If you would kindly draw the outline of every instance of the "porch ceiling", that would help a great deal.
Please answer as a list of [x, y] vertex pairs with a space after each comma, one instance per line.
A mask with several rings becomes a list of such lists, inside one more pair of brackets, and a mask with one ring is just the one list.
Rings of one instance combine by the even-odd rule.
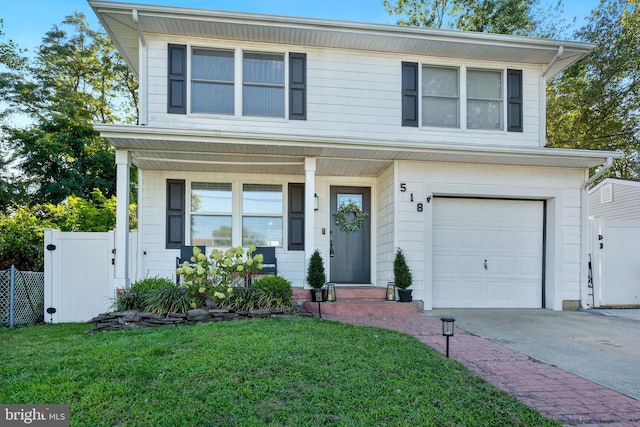
[[369, 140], [349, 138], [322, 138], [294, 135], [280, 135], [222, 132], [211, 132], [137, 126], [95, 125], [96, 129], [117, 149], [128, 150], [131, 154], [133, 163], [143, 169], [165, 170], [279, 174], [304, 174], [304, 158], [317, 158], [316, 174], [326, 176], [377, 176], [395, 160], [492, 164], [531, 166], [588, 168], [602, 165], [607, 158], [621, 156], [616, 152], [540, 148], [532, 147], [448, 145], [429, 142], [421, 143], [403, 141]]
[[130, 67], [138, 73], [139, 36], [162, 34], [195, 38], [274, 43], [287, 45], [347, 49], [442, 57], [461, 58], [547, 65], [554, 59], [560, 45], [565, 49], [549, 71], [551, 76], [559, 72], [588, 53], [595, 46], [582, 43], [479, 33], [360, 23], [218, 11], [89, 0], [91, 6]]

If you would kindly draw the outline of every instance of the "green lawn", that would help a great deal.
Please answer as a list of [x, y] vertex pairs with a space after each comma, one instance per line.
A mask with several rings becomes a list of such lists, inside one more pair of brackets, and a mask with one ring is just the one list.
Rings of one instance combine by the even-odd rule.
[[350, 325], [314, 318], [260, 319], [166, 328], [82, 334], [93, 325], [80, 324], [48, 325], [0, 331], [0, 403], [70, 404], [72, 426], [233, 426], [361, 425], [382, 426], [560, 426], [556, 422], [521, 404], [511, 396], [490, 386], [454, 360], [448, 359], [412, 337], [394, 331]]

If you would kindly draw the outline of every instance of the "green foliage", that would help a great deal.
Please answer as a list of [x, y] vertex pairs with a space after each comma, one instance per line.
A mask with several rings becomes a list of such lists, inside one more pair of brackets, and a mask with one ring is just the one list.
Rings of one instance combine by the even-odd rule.
[[550, 82], [547, 91], [547, 138], [549, 146], [563, 148], [618, 150], [624, 153], [624, 158], [616, 161], [608, 176], [626, 179], [640, 179], [640, 117], [637, 112], [640, 100], [640, 9], [638, 0], [624, 2], [609, 0], [603, 0], [592, 14], [587, 24], [576, 33], [576, 38], [598, 45], [593, 52]]
[[169, 280], [165, 285], [142, 292], [142, 311], [146, 311], [160, 314], [164, 314], [173, 312], [178, 313], [186, 313], [191, 307], [191, 299], [186, 293], [185, 289]]
[[393, 264], [394, 279], [396, 287], [402, 289], [406, 289], [412, 285], [412, 274], [408, 265], [406, 261], [405, 256], [401, 249], [399, 247], [396, 252], [395, 257]]
[[382, 4], [389, 15], [398, 17], [397, 24], [405, 26], [418, 26], [430, 28], [448, 28], [460, 30], [500, 34], [506, 34], [543, 37], [556, 37], [567, 27], [562, 18], [563, 9], [561, 1], [546, 10], [540, 7], [540, 0], [383, 0]]
[[[57, 205], [49, 204], [37, 205], [30, 207], [17, 207], [12, 212], [5, 214], [0, 214], [0, 269], [8, 269], [13, 263], [19, 270], [32, 271], [41, 271], [44, 264], [44, 228], [51, 228], [62, 231], [81, 231], [104, 232], [111, 230], [115, 227], [115, 214], [116, 200], [114, 196], [107, 198], [97, 189], [92, 192], [92, 198], [87, 200], [72, 196], [68, 197], [65, 201]], [[135, 228], [137, 223], [135, 205], [130, 205], [130, 227]]]
[[114, 306], [116, 311], [134, 310], [164, 314], [171, 312], [185, 313], [189, 310], [191, 301], [183, 288], [176, 284], [171, 280], [164, 278], [154, 277], [143, 279], [132, 284], [130, 289], [121, 293], [116, 299]]
[[[95, 188], [99, 189], [108, 198], [115, 193], [115, 171], [114, 150], [93, 128], [93, 123], [136, 122], [137, 83], [105, 33], [90, 29], [83, 14], [76, 13], [66, 17], [60, 26], [55, 26], [46, 33], [32, 60], [20, 60], [10, 55], [1, 61], [10, 67], [20, 66], [20, 72], [13, 71], [0, 75], [0, 100], [8, 104], [11, 112], [18, 112], [30, 118], [30, 125], [23, 127], [4, 126], [3, 155], [19, 158], [15, 166], [21, 173], [21, 180], [0, 180], [0, 211], [7, 211], [12, 201], [10, 193], [21, 193], [20, 204], [60, 203], [71, 195], [88, 199]], [[16, 53], [18, 47], [0, 41], [0, 52]]]
[[322, 288], [326, 281], [326, 277], [324, 265], [322, 257], [318, 249], [316, 249], [310, 258], [306, 278], [307, 282], [312, 288], [317, 289]]
[[264, 276], [259, 279], [252, 282], [250, 287], [253, 289], [263, 289], [281, 297], [285, 299], [291, 299], [293, 294], [292, 283], [283, 277], [277, 276]]
[[452, 359], [448, 359], [411, 336], [384, 329], [357, 326], [311, 318], [220, 322], [184, 327], [82, 334], [92, 326], [85, 324], [64, 324], [0, 330], [0, 403], [43, 402], [70, 405], [72, 425], [83, 426], [354, 426], [487, 426], [536, 427], [561, 425], [521, 403], [514, 397], [495, 388]]
[[176, 273], [183, 276], [182, 285], [191, 299], [191, 304], [193, 308], [204, 305], [206, 299], [210, 299], [216, 302], [220, 302], [229, 296], [234, 286], [244, 286], [250, 282], [253, 275], [263, 269], [263, 254], [252, 255], [257, 248], [252, 244], [246, 252], [242, 247], [233, 247], [223, 252], [217, 249], [213, 250], [209, 257], [202, 253], [199, 247], [194, 246], [193, 255], [189, 261], [184, 261], [183, 265], [176, 269]]
[[43, 271], [44, 263], [44, 229], [50, 225], [47, 221], [40, 219], [30, 210], [26, 208], [18, 208], [10, 215], [0, 214], [0, 270], [6, 270], [13, 264], [18, 270], [29, 271]]

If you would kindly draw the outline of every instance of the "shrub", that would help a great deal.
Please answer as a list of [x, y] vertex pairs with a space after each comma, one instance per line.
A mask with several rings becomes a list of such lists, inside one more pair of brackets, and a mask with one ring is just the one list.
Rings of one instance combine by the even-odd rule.
[[306, 280], [309, 285], [313, 288], [317, 289], [322, 288], [326, 281], [325, 271], [322, 257], [318, 249], [316, 249], [310, 258], [309, 263]]
[[412, 274], [406, 261], [404, 254], [400, 248], [398, 248], [395, 257], [393, 264], [394, 279], [396, 287], [401, 289], [405, 289], [412, 285]]
[[234, 287], [229, 295], [226, 299], [219, 302], [221, 308], [225, 308], [237, 311], [248, 311], [254, 309], [274, 310], [275, 309], [290, 312], [294, 311], [292, 299], [293, 292], [291, 282], [281, 277], [273, 276], [265, 276], [253, 282], [250, 287]]
[[292, 299], [293, 291], [291, 282], [282, 277], [276, 276], [265, 276], [251, 283], [251, 288], [256, 289], [263, 289], [272, 293], [284, 299]]
[[231, 248], [224, 252], [217, 249], [213, 250], [208, 258], [196, 245], [193, 249], [194, 254], [191, 258], [191, 265], [187, 260], [175, 271], [180, 275], [184, 275], [182, 285], [191, 299], [191, 308], [203, 305], [208, 297], [215, 302], [221, 302], [230, 295], [234, 286], [243, 286], [250, 282], [251, 276], [263, 269], [263, 254], [252, 255], [256, 248], [253, 244], [245, 253], [242, 247]]
[[134, 310], [164, 314], [171, 312], [185, 313], [190, 307], [191, 300], [185, 290], [171, 280], [164, 278], [154, 277], [152, 278], [146, 278], [132, 284], [130, 290], [120, 294], [115, 303], [115, 310], [119, 311]]

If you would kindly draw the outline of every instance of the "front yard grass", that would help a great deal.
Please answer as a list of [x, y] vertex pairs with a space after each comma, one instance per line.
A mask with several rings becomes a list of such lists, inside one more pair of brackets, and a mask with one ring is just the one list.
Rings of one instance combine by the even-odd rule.
[[423, 426], [560, 426], [557, 422], [544, 417], [507, 394], [494, 388], [453, 360], [448, 359], [412, 337], [393, 331], [345, 324], [313, 318], [266, 319], [213, 323], [179, 327], [82, 334], [93, 325], [81, 324], [47, 325], [0, 331], [0, 404], [70, 404], [72, 426], [316, 426], [320, 425]]

